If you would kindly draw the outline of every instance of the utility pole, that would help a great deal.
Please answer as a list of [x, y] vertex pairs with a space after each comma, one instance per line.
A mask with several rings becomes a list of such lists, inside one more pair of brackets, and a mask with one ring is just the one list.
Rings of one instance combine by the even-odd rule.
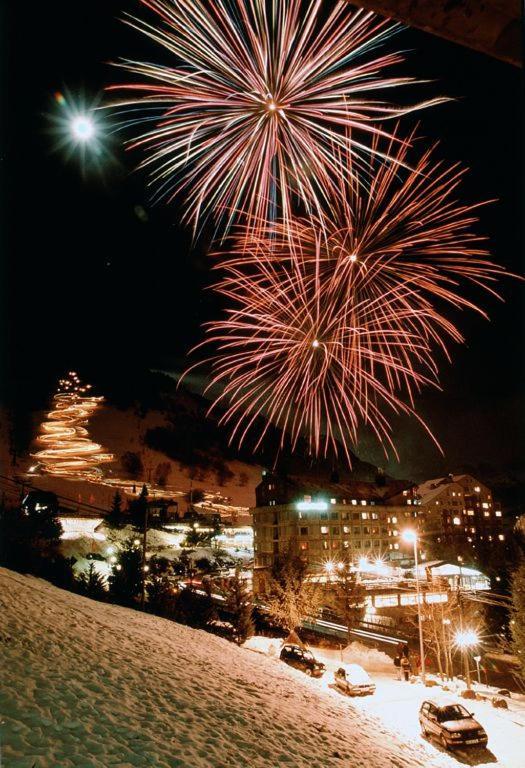
[[143, 535], [142, 558], [141, 566], [142, 568], [142, 580], [141, 603], [141, 610], [144, 610], [145, 602], [146, 574], [147, 565], [146, 564], [147, 538], [148, 522], [149, 510], [147, 500], [144, 498], [144, 520]]

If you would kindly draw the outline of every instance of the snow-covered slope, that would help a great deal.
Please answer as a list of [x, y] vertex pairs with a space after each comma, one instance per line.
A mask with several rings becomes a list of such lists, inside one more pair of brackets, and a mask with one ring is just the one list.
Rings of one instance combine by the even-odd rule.
[[353, 707], [351, 703], [279, 662], [237, 647], [212, 635], [123, 608], [97, 603], [53, 587], [45, 582], [0, 569], [1, 636], [3, 681], [2, 710], [4, 723], [3, 764], [8, 768], [71, 768], [76, 765], [85, 768], [131, 768], [135, 766], [210, 768], [307, 768], [403, 768], [451, 765], [447, 756], [433, 756], [423, 743], [405, 741], [369, 715]]

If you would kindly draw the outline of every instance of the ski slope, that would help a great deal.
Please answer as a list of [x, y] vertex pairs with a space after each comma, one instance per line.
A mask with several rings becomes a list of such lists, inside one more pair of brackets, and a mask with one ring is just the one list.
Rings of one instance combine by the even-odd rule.
[[236, 646], [218, 637], [132, 610], [96, 602], [56, 588], [44, 581], [0, 569], [0, 641], [3, 682], [1, 705], [4, 727], [3, 768], [131, 768], [135, 766], [211, 768], [422, 768], [458, 765], [451, 757], [439, 754], [421, 739], [408, 739], [340, 696], [278, 661]]

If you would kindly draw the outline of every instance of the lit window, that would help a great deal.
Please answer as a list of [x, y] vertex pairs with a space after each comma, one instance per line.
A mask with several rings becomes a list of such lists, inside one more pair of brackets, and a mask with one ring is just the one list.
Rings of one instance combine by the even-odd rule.
[[482, 508], [485, 509], [489, 509], [490, 504], [486, 502], [482, 502]]
[[470, 510], [472, 509], [468, 510], [467, 511], [467, 515], [469, 516], [473, 516], [474, 514], [474, 510]]
[[453, 498], [454, 497], [456, 496], [456, 492], [454, 490], [452, 493]]
[[490, 512], [489, 511], [485, 511], [484, 514], [485, 517], [489, 517], [490, 516]]
[[411, 499], [407, 499], [407, 505], [411, 505], [412, 504], [412, 500]]
[[324, 535], [328, 534], [329, 528], [326, 526], [321, 526], [320, 531], [322, 532], [320, 533]]
[[391, 520], [393, 524], [397, 524], [397, 517], [393, 516], [391, 519]]
[[350, 541], [346, 540], [344, 541], [343, 542], [343, 548], [348, 549], [349, 547], [349, 542]]
[[393, 535], [396, 536], [398, 535], [398, 530], [396, 529], [393, 530]]
[[503, 541], [505, 537], [504, 538], [504, 534], [499, 534], [498, 537], [499, 540], [502, 541]]
[[370, 513], [365, 512], [361, 513], [361, 517], [364, 521], [365, 520], [369, 519], [369, 514]]
[[453, 524], [456, 525], [460, 525], [461, 523], [461, 519], [458, 517], [454, 517], [453, 520]]
[[335, 498], [331, 498], [330, 501], [330, 503], [334, 505], [336, 504], [336, 500]]
[[301, 542], [300, 547], [301, 551], [302, 549], [303, 551], [308, 549], [308, 542]]
[[471, 527], [470, 529], [471, 533], [476, 533], [476, 529], [475, 527]]
[[361, 505], [366, 506], [367, 503], [366, 500], [361, 500]]
[[501, 510], [496, 510], [495, 512], [495, 516], [497, 517], [501, 517], [502, 515], [502, 514]]
[[480, 487], [479, 486], [475, 486], [477, 487], [474, 487], [474, 491], [477, 493], [481, 492], [480, 491]]
[[408, 492], [407, 490], [404, 490], [403, 493], [404, 496], [407, 496]]
[[348, 526], [343, 526], [343, 531], [345, 534], [349, 534], [350, 532], [350, 527]]
[[397, 550], [399, 549], [399, 544], [397, 543], [394, 544], [394, 549]]
[[435, 504], [438, 505], [439, 505], [439, 501], [436, 501]]
[[322, 544], [322, 548], [325, 550], [329, 549], [328, 548], [328, 543], [327, 541], [323, 541]]
[[356, 499], [352, 499], [351, 501], [352, 505], [357, 505], [357, 501]]

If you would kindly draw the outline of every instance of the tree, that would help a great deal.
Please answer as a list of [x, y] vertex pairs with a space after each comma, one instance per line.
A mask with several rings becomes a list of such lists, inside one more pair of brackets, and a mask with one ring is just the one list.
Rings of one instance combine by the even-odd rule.
[[511, 597], [512, 601], [511, 616], [511, 621], [510, 625], [511, 629], [512, 645], [513, 651], [519, 660], [522, 673], [525, 676], [525, 561], [522, 560], [520, 564], [515, 570], [512, 576], [511, 583]]
[[111, 509], [105, 521], [108, 526], [112, 528], [119, 529], [123, 527], [125, 523], [125, 519], [122, 510], [122, 497], [118, 489], [113, 497]]
[[88, 571], [83, 571], [76, 579], [76, 586], [77, 590], [80, 594], [95, 600], [103, 601], [107, 599], [106, 579], [95, 569], [94, 563], [90, 563]]
[[129, 451], [122, 454], [121, 459], [121, 465], [124, 471], [129, 475], [131, 479], [139, 479], [143, 474], [144, 469], [142, 460], [139, 454], [135, 452]]
[[226, 600], [225, 605], [226, 610], [230, 615], [231, 622], [234, 628], [234, 634], [237, 644], [240, 645], [247, 639], [253, 635], [254, 629], [252, 595], [246, 585], [246, 581], [241, 578], [240, 573], [240, 569], [236, 568], [234, 577], [228, 581], [225, 590], [225, 596]]
[[338, 611], [343, 618], [347, 628], [348, 638], [348, 644], [351, 640], [351, 630], [360, 624], [365, 614], [365, 604], [366, 590], [359, 580], [359, 576], [355, 569], [351, 567], [351, 562], [345, 561], [339, 564], [343, 567], [338, 567], [336, 571], [336, 578], [334, 585], [336, 607]]
[[160, 616], [169, 617], [173, 615], [175, 608], [177, 589], [174, 570], [171, 561], [166, 558], [152, 556], [148, 563], [149, 569], [146, 584], [146, 589], [148, 600], [148, 609], [153, 613]]
[[276, 623], [290, 632], [296, 629], [305, 618], [316, 615], [319, 604], [319, 594], [313, 583], [307, 581], [307, 564], [293, 550], [292, 544], [287, 551], [279, 554], [274, 560], [269, 580], [267, 593], [266, 604], [269, 614]]
[[59, 550], [62, 527], [58, 519], [57, 512], [52, 506], [37, 510], [37, 505], [31, 505], [24, 508], [9, 508], [3, 507], [0, 514], [0, 538], [1, 548], [0, 561], [3, 566], [16, 570], [39, 574], [46, 559], [52, 559], [60, 556]]
[[125, 543], [124, 547], [120, 550], [117, 556], [117, 561], [113, 566], [108, 579], [109, 591], [109, 595], [113, 602], [128, 606], [134, 605], [142, 590], [142, 579], [143, 575], [142, 566], [142, 555], [141, 548], [133, 543], [133, 539], [128, 539]]
[[138, 497], [129, 503], [129, 514], [130, 520], [133, 526], [143, 532], [146, 520], [146, 516], [148, 505], [148, 493], [147, 486], [144, 484]]
[[195, 590], [194, 586], [190, 583], [178, 593], [174, 608], [173, 618], [181, 623], [186, 624], [195, 628], [206, 628], [210, 623], [216, 619], [217, 615], [216, 607], [210, 593], [209, 586], [203, 584], [204, 594]]

